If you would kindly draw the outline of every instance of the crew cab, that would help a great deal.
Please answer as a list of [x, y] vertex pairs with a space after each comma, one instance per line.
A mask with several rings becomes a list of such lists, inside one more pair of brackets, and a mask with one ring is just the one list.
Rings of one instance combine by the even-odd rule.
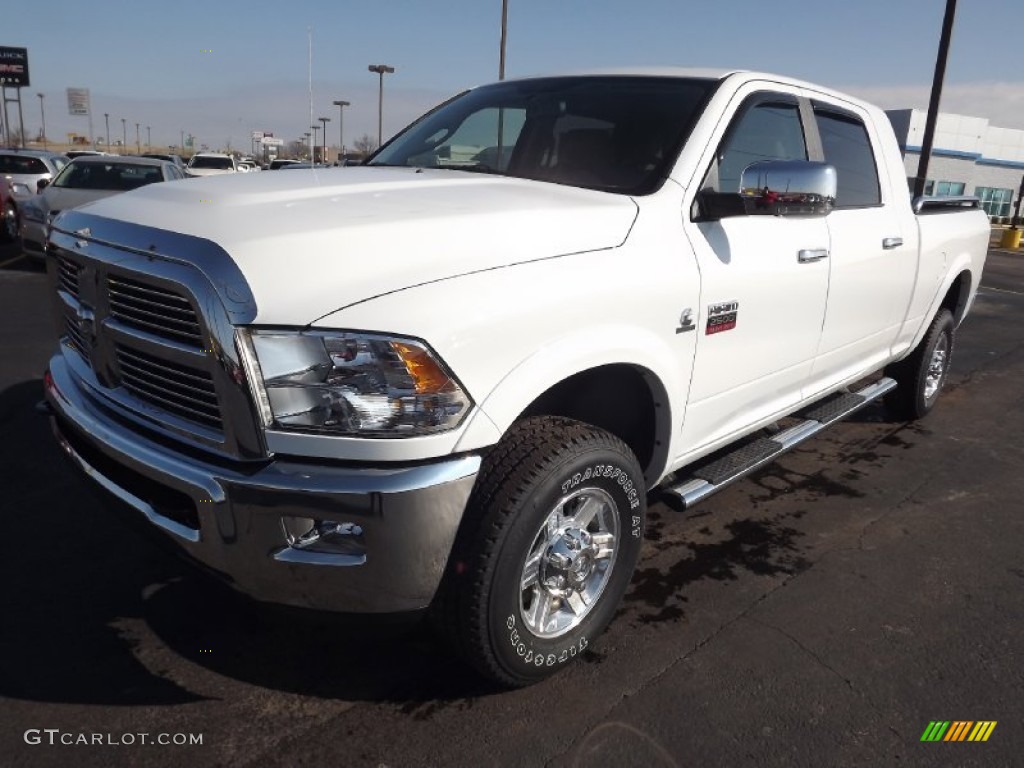
[[61, 340], [44, 380], [54, 431], [66, 454], [108, 499], [111, 506], [256, 600], [354, 613], [427, 612], [440, 632], [483, 675], [505, 686], [525, 685], [547, 677], [586, 650], [610, 621], [631, 578], [644, 536], [648, 493], [657, 489], [684, 509], [868, 403], [883, 397], [897, 419], [923, 418], [934, 406], [947, 374], [956, 330], [972, 304], [985, 263], [988, 218], [972, 198], [910, 199], [899, 149], [884, 112], [820, 86], [768, 74], [657, 69], [511, 80], [467, 90], [406, 128], [360, 167], [154, 185], [60, 214], [49, 231], [48, 266]]

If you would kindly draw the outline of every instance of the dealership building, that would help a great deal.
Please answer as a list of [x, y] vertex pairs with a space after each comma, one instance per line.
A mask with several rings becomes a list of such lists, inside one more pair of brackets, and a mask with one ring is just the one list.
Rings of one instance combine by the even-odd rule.
[[[971, 195], [979, 197], [983, 207], [991, 217], [1010, 217], [1024, 176], [1024, 130], [1002, 128], [990, 125], [988, 119], [940, 112], [937, 121], [925, 191], [926, 195]], [[917, 175], [925, 128], [927, 113], [919, 109], [887, 110], [903, 155], [908, 183], [913, 189], [913, 179]]]

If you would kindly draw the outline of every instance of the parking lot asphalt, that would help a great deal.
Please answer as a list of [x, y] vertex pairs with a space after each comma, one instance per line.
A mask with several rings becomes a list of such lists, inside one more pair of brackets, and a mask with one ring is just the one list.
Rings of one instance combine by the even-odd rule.
[[[511, 692], [488, 691], [417, 627], [388, 628], [271, 610], [228, 594], [109, 520], [79, 477], [62, 461], [39, 412], [41, 376], [55, 343], [43, 275], [9, 249], [0, 249], [0, 511], [3, 584], [0, 613], [0, 761], [7, 765], [559, 766], [1019, 766], [1024, 748], [1024, 370], [1024, 253], [992, 251], [975, 308], [958, 334], [952, 374], [937, 410], [919, 424], [889, 423], [880, 407], [864, 411], [682, 516], [653, 497], [648, 541], [630, 591], [613, 624], [576, 665], [534, 688]], [[986, 743], [920, 742], [933, 720], [998, 722]], [[140, 733], [201, 735], [201, 746], [141, 744]], [[104, 744], [59, 744], [66, 736], [101, 734]]]

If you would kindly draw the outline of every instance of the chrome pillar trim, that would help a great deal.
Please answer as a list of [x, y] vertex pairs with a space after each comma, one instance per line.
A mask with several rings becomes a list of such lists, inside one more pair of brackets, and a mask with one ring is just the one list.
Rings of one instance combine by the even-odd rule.
[[149, 504], [131, 493], [97, 470], [80, 455], [58, 431], [57, 436], [59, 445], [74, 463], [88, 476], [97, 483], [122, 501], [141, 513], [153, 524], [172, 534], [192, 543], [200, 542], [200, 533], [161, 515]]

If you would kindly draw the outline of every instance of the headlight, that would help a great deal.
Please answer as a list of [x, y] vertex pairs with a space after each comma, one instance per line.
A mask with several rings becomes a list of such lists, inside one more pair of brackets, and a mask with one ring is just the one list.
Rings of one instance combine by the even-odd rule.
[[31, 203], [26, 203], [21, 206], [21, 216], [23, 220], [41, 223], [46, 223], [46, 214], [42, 209]]
[[267, 428], [368, 437], [410, 437], [441, 432], [457, 427], [471, 407], [471, 400], [429, 348], [420, 341], [372, 334], [322, 331], [240, 331], [240, 345], [250, 365], [249, 376], [258, 385], [256, 394]]

